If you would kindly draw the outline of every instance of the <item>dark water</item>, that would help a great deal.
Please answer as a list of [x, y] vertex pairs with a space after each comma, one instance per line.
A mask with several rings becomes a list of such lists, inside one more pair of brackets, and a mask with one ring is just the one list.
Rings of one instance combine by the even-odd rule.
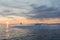
[[10, 39], [19, 40], [60, 40], [60, 34], [59, 30], [37, 30], [33, 31], [33, 32], [26, 35], [27, 36], [17, 37], [12, 38]]
[[[14, 34], [14, 36], [12, 35], [13, 37], [12, 37], [7, 40], [60, 40], [60, 25], [26, 25], [24, 26], [13, 26], [10, 28], [14, 30], [11, 31], [11, 35], [12, 33]], [[18, 35], [18, 36], [17, 37], [17, 35]]]
[[60, 40], [60, 25], [31, 25], [27, 26], [16, 26], [12, 28], [16, 28], [21, 29], [19, 28], [24, 29], [28, 29], [32, 32], [30, 33], [29, 33], [25, 36], [12, 38], [12, 39], [17, 40]]
[[45, 29], [52, 30], [56, 30], [60, 29], [60, 25], [24, 25], [26, 26], [23, 25], [21, 26], [15, 26], [12, 28], [17, 28], [28, 29]]

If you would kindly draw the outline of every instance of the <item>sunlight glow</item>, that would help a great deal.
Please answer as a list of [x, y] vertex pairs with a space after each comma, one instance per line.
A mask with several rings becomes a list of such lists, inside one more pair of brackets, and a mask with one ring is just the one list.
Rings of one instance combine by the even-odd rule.
[[10, 35], [9, 32], [9, 24], [7, 20], [6, 29], [6, 36], [5, 34], [6, 39], [9, 39]]

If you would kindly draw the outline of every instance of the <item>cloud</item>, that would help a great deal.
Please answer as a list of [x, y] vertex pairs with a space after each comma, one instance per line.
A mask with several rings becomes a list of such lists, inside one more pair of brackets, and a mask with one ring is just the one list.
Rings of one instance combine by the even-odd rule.
[[[59, 8], [54, 7], [55, 5], [59, 4], [60, 1], [59, 2], [58, 1], [56, 2], [56, 0], [55, 1], [54, 0], [52, 1], [52, 0], [34, 0], [32, 1], [32, 0], [0, 0], [0, 15], [6, 15], [7, 16], [7, 15], [27, 16], [28, 18], [32, 18], [32, 19], [43, 19], [43, 18], [60, 18], [60, 11], [59, 11], [60, 9]], [[56, 3], [56, 4], [55, 4]]]
[[60, 0], [51, 0], [53, 6], [60, 7]]
[[28, 3], [24, 2], [25, 0], [20, 1], [22, 0], [0, 0], [0, 4], [1, 6], [5, 6], [14, 8], [25, 9], [29, 9], [30, 11], [31, 8]]
[[52, 5], [50, 1], [51, 0], [32, 0], [34, 1], [30, 0], [0, 0], [0, 5], [2, 6], [13, 7], [13, 8], [26, 9], [31, 10], [33, 8], [29, 5], [34, 4], [38, 6], [43, 5], [51, 6]]
[[27, 16], [28, 16], [33, 19], [33, 18], [38, 19], [39, 19], [43, 18], [41, 19], [46, 18], [60, 18], [60, 9], [55, 7], [48, 7], [44, 5], [36, 7], [33, 7], [33, 10], [29, 12], [31, 13], [29, 14], [33, 14], [35, 15], [31, 15], [27, 14]]
[[2, 16], [6, 15], [4, 16], [12, 15], [21, 16], [25, 16], [22, 14], [28, 13], [26, 12], [30, 12], [29, 11], [25, 9], [21, 9], [8, 7], [0, 6], [0, 15], [4, 15]]
[[18, 16], [11, 15], [5, 16], [0, 15], [0, 20], [26, 20], [27, 18], [26, 17]]

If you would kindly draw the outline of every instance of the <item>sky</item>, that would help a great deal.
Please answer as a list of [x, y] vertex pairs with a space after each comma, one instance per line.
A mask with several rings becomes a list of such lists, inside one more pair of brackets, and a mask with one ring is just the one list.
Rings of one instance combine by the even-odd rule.
[[[56, 23], [60, 23], [60, 0], [32, 0], [34, 1], [30, 0], [0, 0], [0, 20], [22, 20], [24, 23], [24, 19], [26, 22], [28, 20], [27, 24], [29, 21], [33, 22], [37, 21], [38, 22], [48, 23], [46, 22], [53, 23], [51, 22]], [[32, 21], [33, 20], [35, 21]]]

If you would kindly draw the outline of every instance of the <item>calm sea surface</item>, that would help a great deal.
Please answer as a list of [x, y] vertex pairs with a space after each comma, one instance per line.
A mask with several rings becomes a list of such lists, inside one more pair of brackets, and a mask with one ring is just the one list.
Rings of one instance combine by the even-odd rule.
[[10, 25], [8, 29], [6, 29], [6, 25], [0, 25], [0, 40], [60, 40], [60, 25], [27, 25], [17, 26], [19, 25], [15, 26]]

